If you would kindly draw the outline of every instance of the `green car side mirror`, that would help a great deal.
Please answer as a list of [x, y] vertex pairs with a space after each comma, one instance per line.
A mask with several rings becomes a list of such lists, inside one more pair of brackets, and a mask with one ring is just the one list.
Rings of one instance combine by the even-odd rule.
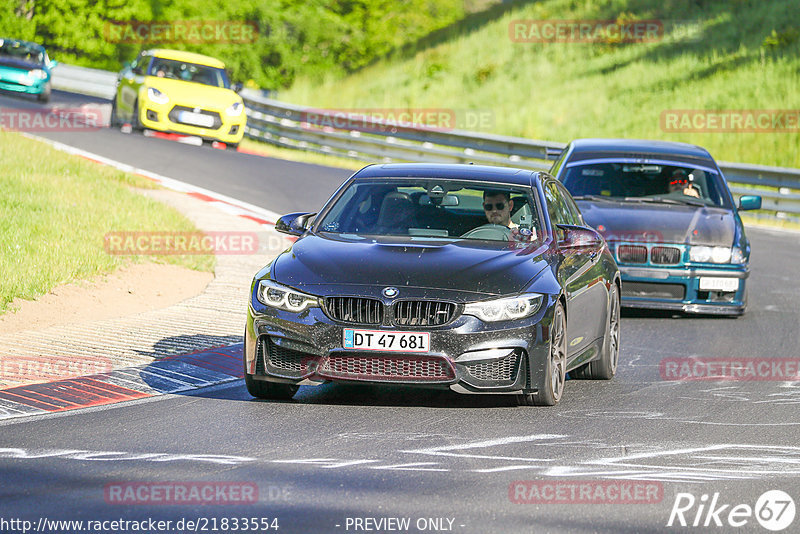
[[754, 195], [745, 195], [740, 197], [739, 201], [738, 210], [754, 210], [761, 209], [762, 203], [762, 197]]

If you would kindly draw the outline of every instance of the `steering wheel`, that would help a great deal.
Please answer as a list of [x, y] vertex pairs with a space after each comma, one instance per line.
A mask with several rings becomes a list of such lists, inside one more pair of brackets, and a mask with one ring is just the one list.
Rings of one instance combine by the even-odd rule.
[[461, 236], [463, 238], [470, 238], [492, 240], [510, 240], [512, 236], [511, 229], [505, 226], [496, 224], [489, 223], [470, 230]]

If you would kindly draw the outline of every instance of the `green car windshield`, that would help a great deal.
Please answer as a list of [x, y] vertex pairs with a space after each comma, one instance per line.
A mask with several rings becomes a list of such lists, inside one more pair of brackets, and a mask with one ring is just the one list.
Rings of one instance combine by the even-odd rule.
[[45, 53], [43, 48], [35, 44], [12, 40], [6, 40], [0, 39], [0, 56], [18, 59], [39, 64], [44, 64]]
[[708, 206], [725, 206], [725, 189], [717, 173], [686, 165], [676, 164], [651, 164], [614, 162], [610, 161], [570, 165], [561, 180], [572, 196], [578, 200], [589, 197], [629, 201], [693, 204]]

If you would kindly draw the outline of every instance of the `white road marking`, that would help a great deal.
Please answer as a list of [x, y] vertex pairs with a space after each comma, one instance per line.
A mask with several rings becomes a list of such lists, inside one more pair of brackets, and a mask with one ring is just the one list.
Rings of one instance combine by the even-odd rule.
[[451, 469], [424, 467], [425, 466], [434, 466], [439, 464], [435, 462], [418, 462], [414, 463], [408, 463], [383, 466], [369, 466], [368, 469], [381, 470], [389, 470], [412, 471], [430, 471], [449, 472]]
[[314, 458], [312, 459], [299, 459], [277, 460], [272, 460], [272, 463], [303, 464], [314, 465], [321, 468], [332, 469], [379, 462], [379, 460], [366, 459], [350, 460], [344, 460], [324, 458]]
[[184, 461], [210, 463], [228, 465], [236, 465], [248, 462], [253, 462], [257, 458], [235, 456], [197, 454], [147, 453], [136, 453], [117, 451], [66, 450], [11, 448], [0, 448], [0, 458], [19, 459], [30, 459], [53, 458], [69, 459], [83, 461], [134, 461], [163, 462]]

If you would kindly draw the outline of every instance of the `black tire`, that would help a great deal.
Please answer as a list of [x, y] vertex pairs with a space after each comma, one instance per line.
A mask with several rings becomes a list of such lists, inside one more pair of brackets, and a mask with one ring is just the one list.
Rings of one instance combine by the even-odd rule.
[[109, 123], [109, 127], [113, 128], [120, 125], [120, 121], [117, 112], [117, 97], [116, 93], [112, 99], [110, 116]]
[[242, 357], [245, 363], [244, 372], [244, 378], [246, 387], [249, 394], [256, 398], [272, 400], [290, 400], [297, 392], [300, 386], [286, 384], [282, 384], [259, 380], [255, 380], [247, 371], [246, 361], [245, 356]]
[[140, 121], [139, 112], [138, 100], [134, 102], [133, 111], [131, 119], [131, 127], [133, 131], [142, 131], [144, 128]]
[[536, 386], [537, 392], [517, 395], [518, 404], [528, 406], [552, 406], [557, 404], [562, 397], [566, 379], [566, 358], [567, 352], [566, 317], [560, 301], [555, 308], [551, 327], [549, 351], [549, 356], [545, 366], [545, 372], [539, 376], [539, 382]]
[[571, 372], [571, 376], [580, 379], [609, 380], [613, 378], [616, 373], [619, 357], [620, 323], [620, 296], [617, 286], [613, 283], [609, 298], [609, 308], [608, 321], [602, 351], [599, 358], [586, 364]]
[[51, 85], [48, 83], [45, 87], [44, 91], [38, 95], [37, 96], [37, 100], [40, 102], [44, 103], [48, 103], [50, 99], [51, 95]]

